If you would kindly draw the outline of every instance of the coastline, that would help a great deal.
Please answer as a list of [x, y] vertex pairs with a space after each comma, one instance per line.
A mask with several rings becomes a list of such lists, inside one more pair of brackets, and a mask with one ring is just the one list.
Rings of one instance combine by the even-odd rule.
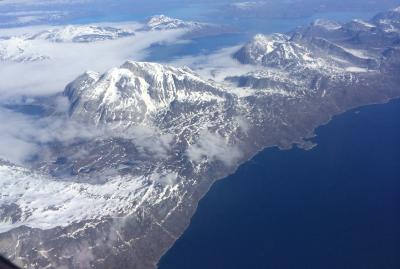
[[[155, 264], [155, 268], [159, 268], [160, 262], [168, 253], [172, 249], [176, 242], [181, 238], [192, 223], [192, 219], [198, 209], [199, 204], [204, 198], [214, 185], [216, 182], [225, 180], [236, 173], [240, 168], [250, 162], [260, 154], [268, 150], [275, 148], [281, 151], [288, 151], [296, 147], [299, 149], [306, 151], [313, 150], [313, 148], [318, 146], [318, 143], [311, 142], [314, 146], [310, 148], [306, 148], [297, 142], [293, 142], [292, 146], [288, 148], [279, 147], [279, 145], [275, 145], [269, 146], [259, 150], [255, 154], [248, 158], [243, 162], [238, 165], [233, 171], [226, 176], [212, 181], [213, 182], [208, 188], [202, 195], [200, 199], [196, 203], [196, 205], [190, 219], [190, 223], [170, 247], [165, 250], [162, 255]], [[397, 96], [392, 98], [388, 98], [384, 100], [372, 102], [368, 103], [369, 104], [356, 105], [343, 112], [330, 116], [330, 119], [327, 121], [314, 128], [310, 135], [304, 137], [304, 143], [315, 138], [318, 137], [318, 129], [325, 126], [330, 125], [331, 121], [348, 113], [354, 113], [359, 110], [373, 106], [380, 106], [388, 104], [392, 102], [400, 101], [400, 94]]]
[[[398, 97], [382, 102], [376, 102], [360, 106], [356, 106], [350, 109], [343, 113], [333, 116], [329, 122], [319, 126], [315, 130], [316, 135], [313, 137], [319, 137], [319, 129], [329, 125], [333, 121], [340, 121], [340, 118], [350, 113], [358, 114], [363, 112], [364, 108], [365, 109], [388, 105], [396, 102], [398, 103], [400, 102], [400, 98]], [[265, 152], [275, 148], [277, 150], [280, 152], [283, 151], [288, 151], [280, 148], [276, 146], [272, 147], [265, 148], [261, 150], [251, 158], [247, 161], [239, 166], [235, 171], [235, 172], [228, 176], [224, 178], [216, 180], [210, 188], [213, 188], [214, 184], [220, 181], [225, 181], [224, 183], [228, 182], [229, 178], [239, 170], [246, 166], [257, 158], [257, 156], [261, 155]], [[162, 256], [157, 264], [157, 268], [164, 268], [164, 267], [160, 267], [160, 262], [167, 257], [169, 251], [173, 248], [176, 243], [176, 241], [172, 247], [167, 250], [165, 254]], [[177, 239], [177, 241], [181, 240], [188, 229], [190, 225], [193, 225], [193, 217], [192, 215], [191, 223], [186, 229], [184, 233]], [[197, 208], [195, 214], [196, 214], [199, 205], [202, 201], [207, 195], [208, 191], [202, 198], [199, 202], [196, 208]], [[296, 148], [303, 151], [309, 151], [309, 150], [298, 147]], [[165, 267], [166, 268], [170, 267]]]

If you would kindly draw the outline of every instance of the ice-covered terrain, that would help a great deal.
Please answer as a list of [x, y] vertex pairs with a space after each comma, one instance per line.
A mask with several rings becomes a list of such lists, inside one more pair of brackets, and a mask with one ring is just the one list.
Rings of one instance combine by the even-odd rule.
[[112, 40], [135, 35], [134, 30], [127, 28], [127, 29], [108, 26], [82, 25], [67, 25], [69, 26], [53, 27], [49, 30], [41, 30], [37, 32], [34, 32], [35, 28], [28, 33], [11, 36], [5, 35], [0, 38], [0, 61], [17, 62], [33, 62], [42, 61], [50, 58], [50, 56], [44, 54], [38, 46], [38, 44], [43, 46], [41, 42], [74, 43], [86, 43], [103, 41], [108, 40]]
[[28, 38], [31, 39], [40, 39], [47, 40], [53, 42], [93, 42], [107, 40], [111, 40], [129, 36], [134, 35], [134, 31], [129, 29], [117, 28], [109, 26], [78, 25], [77, 26], [69, 25], [61, 28], [44, 31], [38, 33]]
[[208, 25], [208, 24], [204, 23], [189, 21], [184, 21], [179, 19], [173, 18], [163, 15], [158, 15], [150, 18], [147, 23], [144, 29], [151, 30], [158, 30], [173, 29], [177, 29], [188, 28], [192, 30], [194, 30], [199, 29]]
[[[44, 46], [39, 42], [57, 43], [91, 43], [105, 41], [111, 41], [129, 37], [133, 37], [138, 33], [140, 40], [147, 37], [143, 35], [154, 36], [158, 34], [162, 37], [166, 33], [171, 33], [175, 32], [180, 35], [196, 36], [225, 31], [224, 29], [216, 25], [190, 21], [185, 21], [163, 15], [158, 15], [150, 18], [148, 22], [144, 25], [134, 22], [130, 24], [119, 25], [115, 23], [100, 25], [91, 24], [85, 25], [48, 26], [51, 29], [44, 29], [28, 28], [28, 32], [16, 35], [4, 34], [0, 34], [0, 61], [31, 62], [42, 61], [51, 57], [45, 54], [38, 48], [37, 44]], [[48, 46], [56, 46], [49, 43]], [[17, 33], [19, 28], [15, 28]], [[157, 31], [154, 33], [150, 32]]]
[[234, 32], [234, 30], [226, 26], [209, 23], [200, 22], [194, 21], [186, 21], [174, 18], [169, 17], [165, 15], [157, 15], [151, 17], [147, 22], [141, 29], [143, 31], [149, 31], [172, 30], [182, 30], [186, 31], [184, 38], [190, 39], [202, 37], [215, 35], [225, 33]]
[[[64, 137], [60, 136], [39, 145], [40, 150], [23, 167], [4, 161], [0, 161], [0, 252], [24, 268], [155, 268], [159, 259], [187, 227], [199, 201], [214, 182], [234, 172], [238, 166], [266, 147], [278, 146], [283, 149], [296, 145], [306, 149], [314, 146], [306, 140], [312, 136], [314, 129], [330, 120], [333, 116], [358, 106], [386, 101], [400, 96], [400, 80], [398, 73], [400, 66], [399, 28], [400, 12], [396, 9], [379, 15], [368, 21], [355, 20], [345, 24], [319, 21], [290, 33], [267, 36], [259, 34], [229, 56], [242, 72], [226, 75], [223, 80], [207, 80], [189, 68], [134, 61], [128, 61], [120, 66], [101, 73], [90, 71], [84, 73], [68, 84], [63, 92], [40, 98], [37, 102], [47, 108], [42, 128], [56, 134], [68, 131], [68, 123], [85, 131], [85, 136], [78, 132]], [[153, 24], [169, 27], [169, 19], [158, 17]], [[54, 109], [62, 99], [66, 109]]]

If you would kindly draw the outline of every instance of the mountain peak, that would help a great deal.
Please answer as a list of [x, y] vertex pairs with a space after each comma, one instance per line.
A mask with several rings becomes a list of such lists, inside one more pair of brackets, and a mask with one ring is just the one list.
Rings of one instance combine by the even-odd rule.
[[168, 108], [171, 103], [176, 100], [188, 103], [207, 102], [219, 100], [224, 93], [209, 83], [201, 79], [197, 75], [187, 68], [177, 68], [154, 63], [127, 61], [121, 67], [111, 69], [102, 75], [91, 72], [86, 72], [68, 85], [63, 94], [67, 96], [70, 102], [70, 115], [80, 121], [89, 122], [96, 124], [107, 123], [125, 124], [129, 125], [133, 124], [137, 124], [150, 119], [153, 114]]
[[233, 55], [239, 62], [247, 64], [254, 64], [274, 67], [290, 65], [293, 62], [297, 63], [309, 59], [307, 56], [308, 53], [305, 48], [293, 41], [289, 36], [282, 34], [275, 34], [268, 36], [260, 34], [253, 37], [254, 38]]
[[154, 30], [161, 30], [182, 29], [186, 29], [191, 28], [193, 29], [200, 28], [206, 25], [207, 24], [197, 22], [189, 21], [185, 21], [178, 19], [169, 17], [165, 15], [155, 15], [157, 16], [153, 16], [148, 20], [147, 25], [147, 29]]

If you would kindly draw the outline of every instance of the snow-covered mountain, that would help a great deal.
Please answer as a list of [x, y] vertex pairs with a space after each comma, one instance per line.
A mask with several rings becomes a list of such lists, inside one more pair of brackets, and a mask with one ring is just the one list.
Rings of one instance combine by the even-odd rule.
[[[277, 34], [269, 36], [259, 34], [256, 36], [233, 56], [242, 63], [246, 64], [261, 65], [266, 67], [275, 68], [286, 70], [296, 69], [300, 67], [323, 71], [334, 72], [341, 72], [347, 68], [356, 67], [360, 69], [372, 70], [377, 67], [375, 53], [367, 52], [364, 47], [360, 48], [348, 43], [336, 43], [335, 40], [328, 40], [325, 36], [321, 37], [316, 34], [311, 34], [308, 30], [307, 35], [303, 35], [300, 31], [290, 35]], [[312, 27], [320, 27], [320, 25], [313, 24]]]
[[[102, 74], [87, 72], [68, 85], [63, 93], [69, 100], [69, 109], [67, 115], [54, 114], [50, 116], [53, 122], [65, 117], [86, 129], [92, 129], [99, 133], [88, 138], [76, 137], [72, 140], [52, 143], [32, 165], [39, 172], [2, 165], [0, 185], [3, 199], [0, 204], [7, 205], [0, 213], [0, 218], [3, 222], [0, 240], [16, 240], [25, 247], [15, 252], [13, 260], [21, 265], [25, 263], [17, 258], [24, 256], [27, 250], [32, 256], [32, 262], [42, 259], [41, 252], [36, 252], [36, 241], [24, 232], [33, 229], [41, 229], [34, 237], [43, 242], [39, 248], [55, 258], [46, 258], [40, 262], [41, 266], [55, 264], [78, 268], [86, 268], [89, 263], [97, 268], [108, 268], [121, 258], [135, 268], [151, 268], [158, 258], [181, 233], [190, 219], [176, 219], [176, 215], [184, 214], [191, 215], [196, 205], [190, 201], [194, 197], [199, 197], [199, 190], [208, 188], [211, 178], [220, 177], [237, 164], [243, 153], [239, 149], [239, 137], [245, 135], [246, 125], [239, 112], [244, 106], [235, 95], [200, 78], [188, 68], [177, 68], [149, 63], [127, 62], [121, 66]], [[104, 256], [97, 261], [90, 259], [83, 265], [76, 252], [83, 244], [92, 250], [89, 257], [100, 255]], [[157, 239], [157, 248], [148, 253], [149, 238]], [[211, 163], [220, 168], [212, 172], [207, 169]], [[0, 253], [8, 252], [0, 242]], [[127, 257], [125, 252], [134, 248]], [[66, 245], [65, 237], [70, 238]], [[105, 255], [97, 253], [114, 253]]]
[[[159, 15], [151, 18], [141, 29], [138, 24], [132, 24], [132, 26], [112, 26], [90, 25], [78, 25], [52, 26], [45, 30], [27, 29], [28, 33], [12, 35], [0, 35], [0, 61], [19, 62], [35, 62], [53, 58], [47, 54], [51, 47], [59, 45], [54, 43], [64, 44], [75, 43], [94, 43], [104, 41], [110, 41], [135, 36], [135, 32], [140, 32], [141, 36], [146, 31], [149, 35], [149, 40], [152, 40], [157, 31], [164, 32], [172, 31], [171, 35], [179, 36], [183, 38], [192, 38], [223, 33], [229, 31], [227, 28], [211, 24], [189, 21], [185, 21], [168, 17], [163, 15]], [[163, 33], [164, 38], [168, 39], [167, 35]]]
[[173, 18], [163, 15], [158, 15], [151, 17], [148, 21], [145, 28], [143, 29], [150, 30], [163, 30], [180, 29], [184, 29], [197, 30], [210, 25], [210, 24], [203, 23], [191, 21], [184, 21], [179, 19]]
[[[321, 91], [324, 80], [339, 83], [350, 83], [364, 76], [373, 75], [382, 71], [382, 64], [385, 60], [387, 50], [397, 47], [400, 36], [396, 19], [398, 15], [398, 11], [391, 11], [378, 15], [369, 21], [353, 20], [343, 25], [335, 22], [318, 20], [306, 27], [299, 28], [287, 34], [276, 34], [268, 36], [260, 34], [256, 36], [236, 52], [233, 57], [241, 63], [259, 66], [259, 70], [240, 76], [226, 78], [237, 85], [255, 88], [278, 87], [292, 93], [310, 94], [310, 90]], [[382, 24], [382, 18], [391, 18], [394, 20], [387, 19]]]
[[224, 97], [224, 93], [209, 83], [201, 79], [189, 69], [179, 68], [175, 68], [152, 63], [141, 63], [129, 61], [119, 68], [115, 68], [102, 75], [91, 72], [86, 73], [67, 86], [65, 93], [73, 105], [70, 110], [70, 116], [86, 122], [91, 122], [96, 124], [112, 122], [125, 125], [142, 123], [150, 120], [157, 113], [170, 107], [173, 102], [183, 102], [187, 104], [197, 104], [202, 103], [217, 102]]
[[146, 22], [145, 26], [140, 29], [142, 31], [150, 31], [173, 30], [183, 31], [186, 33], [182, 36], [185, 38], [190, 39], [221, 34], [235, 31], [233, 29], [225, 26], [208, 23], [199, 22], [193, 21], [186, 21], [175, 18], [173, 18], [163, 15], [157, 15], [152, 17]]
[[315, 58], [311, 56], [312, 52], [305, 47], [291, 39], [290, 37], [282, 34], [277, 34], [269, 36], [258, 34], [248, 43], [235, 54], [234, 57], [244, 64], [253, 64], [274, 67], [284, 68], [288, 66], [301, 63], [302, 64], [313, 65], [317, 64]]
[[94, 42], [108, 40], [112, 40], [120, 38], [135, 35], [134, 31], [127, 29], [105, 26], [83, 25], [70, 25], [48, 30], [42, 31], [33, 35], [28, 38], [31, 39], [37, 40], [37, 39], [50, 41], [53, 42]]
[[47, 44], [42, 42], [72, 43], [84, 43], [97, 42], [107, 40], [112, 40], [135, 35], [134, 30], [105, 26], [83, 25], [68, 25], [70, 26], [53, 27], [49, 30], [46, 30], [34, 33], [30, 33], [14, 36], [0, 36], [0, 61], [17, 62], [36, 62], [51, 59], [41, 48]]

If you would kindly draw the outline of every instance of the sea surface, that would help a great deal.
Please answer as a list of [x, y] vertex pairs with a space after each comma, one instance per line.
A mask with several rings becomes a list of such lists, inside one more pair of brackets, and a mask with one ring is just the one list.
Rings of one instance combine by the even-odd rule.
[[267, 149], [239, 168], [235, 174], [217, 182], [201, 201], [188, 229], [160, 261], [159, 269], [241, 269], [245, 268], [310, 269], [400, 269], [400, 99], [383, 105], [373, 105], [351, 111], [336, 117], [328, 124], [317, 129], [314, 141], [319, 145], [308, 152], [297, 148], [284, 151], [274, 148]]

